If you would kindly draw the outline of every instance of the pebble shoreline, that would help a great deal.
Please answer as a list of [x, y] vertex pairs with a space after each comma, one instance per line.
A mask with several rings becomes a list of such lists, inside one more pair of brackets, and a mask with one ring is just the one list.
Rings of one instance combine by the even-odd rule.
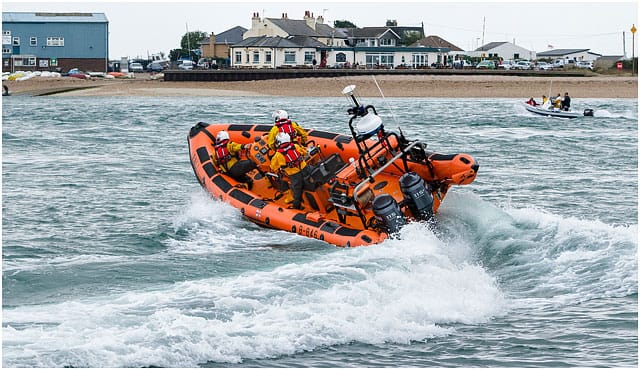
[[3, 81], [13, 95], [93, 96], [283, 96], [326, 97], [341, 96], [341, 92], [345, 85], [356, 84], [358, 93], [362, 96], [380, 96], [376, 81], [386, 97], [450, 97], [473, 98], [540, 98], [542, 94], [547, 95], [568, 92], [574, 98], [638, 98], [638, 76], [549, 77], [531, 77], [491, 75], [443, 76], [426, 75], [420, 76], [375, 76], [366, 76], [245, 81], [207, 82], [167, 82], [160, 80], [153, 80], [146, 74], [136, 74], [136, 79], [125, 79], [107, 80], [103, 79], [83, 80], [70, 77], [50, 78], [34, 78], [22, 81]]

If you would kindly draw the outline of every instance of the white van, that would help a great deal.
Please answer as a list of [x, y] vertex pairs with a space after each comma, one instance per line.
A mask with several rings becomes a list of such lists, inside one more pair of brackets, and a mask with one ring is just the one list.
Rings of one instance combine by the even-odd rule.
[[203, 69], [209, 69], [210, 65], [209, 61], [205, 58], [200, 58], [198, 61], [197, 66], [198, 68]]
[[192, 70], [194, 66], [194, 62], [190, 60], [183, 60], [181, 64], [178, 65], [178, 68], [184, 70]]
[[508, 70], [513, 69], [515, 64], [514, 61], [510, 60], [503, 60], [501, 64], [498, 65], [498, 69], [503, 69]]

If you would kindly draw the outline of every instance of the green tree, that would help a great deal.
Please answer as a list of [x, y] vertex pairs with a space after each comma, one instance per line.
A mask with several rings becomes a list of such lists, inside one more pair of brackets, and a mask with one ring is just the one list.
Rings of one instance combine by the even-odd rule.
[[407, 31], [409, 32], [405, 32], [404, 36], [401, 41], [402, 45], [407, 46], [408, 46], [421, 39], [422, 39], [422, 35], [421, 32], [413, 31]]
[[180, 56], [188, 56], [191, 60], [196, 60], [200, 57], [199, 42], [206, 37], [207, 33], [200, 31], [192, 31], [184, 34], [181, 39], [180, 44], [181, 49], [175, 49], [171, 50], [170, 55], [170, 60], [176, 60], [180, 58]]
[[337, 28], [357, 28], [357, 26], [353, 23], [347, 20], [335, 20], [334, 23], [334, 27]]
[[205, 38], [207, 34], [201, 31], [191, 31], [186, 33], [182, 36], [180, 44], [181, 48], [185, 50], [194, 49], [198, 49], [200, 41]]
[[172, 49], [169, 53], [169, 60], [173, 61], [177, 61], [177, 60], [183, 52], [183, 50], [179, 48], [175, 49]]

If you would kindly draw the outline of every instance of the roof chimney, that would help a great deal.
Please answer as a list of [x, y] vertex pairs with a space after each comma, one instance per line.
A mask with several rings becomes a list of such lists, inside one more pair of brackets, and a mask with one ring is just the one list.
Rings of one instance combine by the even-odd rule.
[[306, 22], [307, 26], [315, 30], [315, 24], [316, 22], [311, 12], [307, 10], [308, 11], [305, 11], [304, 19]]
[[258, 12], [254, 12], [252, 15], [252, 28], [258, 28], [258, 27], [260, 24], [261, 20]]
[[323, 24], [324, 20], [322, 16], [321, 15], [317, 17], [316, 22], [319, 24]]

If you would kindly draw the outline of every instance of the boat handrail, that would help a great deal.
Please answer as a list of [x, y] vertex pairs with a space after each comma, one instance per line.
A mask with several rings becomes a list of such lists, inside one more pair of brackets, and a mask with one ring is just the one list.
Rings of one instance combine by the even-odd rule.
[[[362, 151], [359, 156], [358, 163], [359, 167], [369, 173], [371, 169], [369, 165], [368, 166], [369, 161], [374, 161], [374, 155], [379, 153], [384, 150], [394, 153], [396, 149], [400, 149], [402, 152], [402, 146], [400, 137], [394, 132], [388, 132], [390, 133], [385, 133], [384, 137], [380, 139], [370, 147], [366, 146], [366, 143], [363, 143], [366, 150]], [[390, 136], [395, 136], [397, 145], [394, 147], [389, 140]], [[376, 149], [375, 153], [371, 153]], [[376, 147], [381, 146], [381, 149]], [[406, 170], [406, 162], [405, 165]]]
[[402, 150], [390, 160], [378, 169], [372, 173], [366, 178], [355, 186], [354, 190], [352, 193], [352, 197], [354, 201], [356, 201], [355, 197], [359, 192], [362, 187], [368, 183], [374, 183], [374, 178], [397, 160], [403, 156], [407, 154], [408, 150], [421, 143], [420, 141], [415, 141]]

